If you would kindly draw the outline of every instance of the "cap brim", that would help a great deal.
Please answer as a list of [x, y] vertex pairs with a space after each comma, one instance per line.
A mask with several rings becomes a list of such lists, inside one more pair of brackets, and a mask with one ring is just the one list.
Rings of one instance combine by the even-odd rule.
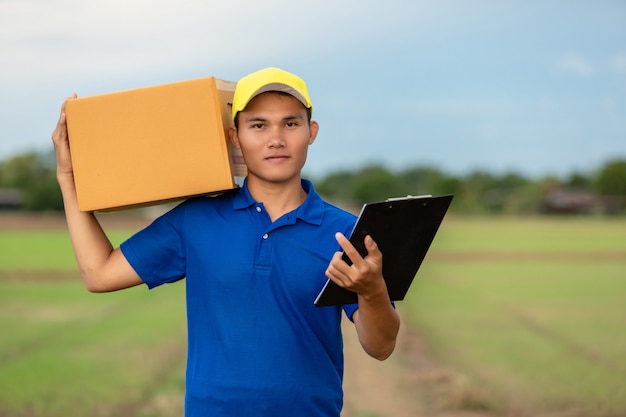
[[267, 92], [276, 91], [286, 93], [291, 95], [298, 99], [306, 108], [310, 108], [311, 104], [307, 102], [306, 98], [299, 92], [294, 88], [288, 85], [280, 83], [272, 83], [266, 85], [262, 87], [253, 94], [247, 101], [246, 105], [255, 97], [263, 93]]

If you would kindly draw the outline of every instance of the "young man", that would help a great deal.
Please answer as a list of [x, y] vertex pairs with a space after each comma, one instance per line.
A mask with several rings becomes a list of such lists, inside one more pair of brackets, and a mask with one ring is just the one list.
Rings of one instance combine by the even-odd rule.
[[[304, 80], [277, 68], [267, 68], [244, 77], [237, 84], [233, 102], [233, 124], [229, 132], [232, 143], [241, 150], [249, 172], [243, 187], [214, 198], [194, 198], [182, 203], [122, 244], [120, 248], [113, 248], [94, 215], [78, 211], [64, 110], [52, 135], [57, 159], [57, 177], [63, 195], [69, 231], [80, 270], [87, 288], [95, 292], [113, 291], [145, 283], [150, 288], [185, 278], [187, 295], [188, 345], [185, 410], [187, 416], [339, 416], [342, 406], [343, 353], [340, 322], [342, 311], [353, 321], [365, 352], [382, 361], [393, 352], [400, 321], [389, 299], [382, 273], [382, 255], [371, 238], [366, 238], [367, 256], [363, 259], [345, 237], [354, 225], [355, 216], [323, 201], [308, 181], [300, 178], [309, 147], [315, 140], [320, 126], [311, 117], [312, 106]], [[358, 294], [358, 304], [339, 307], [314, 308], [313, 301], [327, 278]], [[354, 261], [350, 267], [341, 259], [341, 249]]]

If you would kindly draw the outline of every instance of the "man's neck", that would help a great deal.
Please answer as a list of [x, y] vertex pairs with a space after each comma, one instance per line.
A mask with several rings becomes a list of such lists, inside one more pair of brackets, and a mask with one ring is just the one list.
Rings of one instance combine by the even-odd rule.
[[287, 213], [292, 211], [301, 205], [305, 200], [307, 195], [302, 187], [300, 178], [295, 178], [285, 183], [273, 183], [264, 181], [254, 178], [248, 178], [248, 188], [251, 195], [255, 201], [262, 202], [272, 221], [274, 221]]

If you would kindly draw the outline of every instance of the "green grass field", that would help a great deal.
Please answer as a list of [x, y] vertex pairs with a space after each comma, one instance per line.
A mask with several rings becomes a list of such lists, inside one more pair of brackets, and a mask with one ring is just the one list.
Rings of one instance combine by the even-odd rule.
[[[63, 230], [8, 230], [0, 233], [0, 416], [44, 416], [48, 417], [75, 416], [161, 417], [182, 415], [186, 350], [184, 282], [173, 284], [151, 291], [141, 287], [108, 294], [91, 294], [86, 291], [79, 277], [67, 232]], [[114, 243], [120, 243], [131, 232], [116, 229], [109, 236]]]
[[482, 397], [480, 404], [490, 409], [516, 411], [525, 415], [626, 416], [626, 222], [622, 220], [605, 220], [581, 218], [548, 218], [544, 219], [450, 219], [443, 226], [402, 307], [409, 309], [411, 321], [424, 335], [440, 360], [463, 373], [473, 384]]
[[[608, 417], [626, 415], [626, 255], [626, 219], [570, 218], [450, 218], [445, 220], [427, 258], [404, 301], [397, 303], [408, 324], [424, 335], [430, 351], [469, 385], [473, 397], [464, 406], [496, 415]], [[181, 415], [184, 386], [185, 338], [184, 317], [184, 282], [151, 291], [137, 288], [110, 294], [88, 294], [81, 284], [65, 230], [0, 230], [0, 416], [115, 416], [152, 417]], [[118, 243], [130, 232], [116, 229], [110, 236]]]

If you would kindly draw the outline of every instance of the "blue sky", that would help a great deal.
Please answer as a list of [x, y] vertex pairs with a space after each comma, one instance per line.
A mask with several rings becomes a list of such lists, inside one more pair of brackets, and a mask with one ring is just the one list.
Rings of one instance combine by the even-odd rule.
[[320, 135], [311, 148], [305, 173], [315, 176], [377, 162], [395, 170], [415, 165], [430, 165], [459, 175], [479, 168], [498, 173], [513, 170], [529, 176], [567, 175], [574, 171], [589, 172], [615, 157], [626, 158], [626, 1], [491, 1], [411, 1], [407, 0], [363, 1], [323, 0], [308, 3], [283, 0], [250, 1], [70, 0], [1, 0], [0, 5], [0, 125], [2, 129], [0, 160], [25, 151], [51, 149], [50, 134], [56, 122], [61, 102], [72, 92], [85, 96], [208, 76], [234, 80], [261, 67], [278, 66], [301, 75], [308, 83], [314, 106], [314, 117], [321, 125]]

